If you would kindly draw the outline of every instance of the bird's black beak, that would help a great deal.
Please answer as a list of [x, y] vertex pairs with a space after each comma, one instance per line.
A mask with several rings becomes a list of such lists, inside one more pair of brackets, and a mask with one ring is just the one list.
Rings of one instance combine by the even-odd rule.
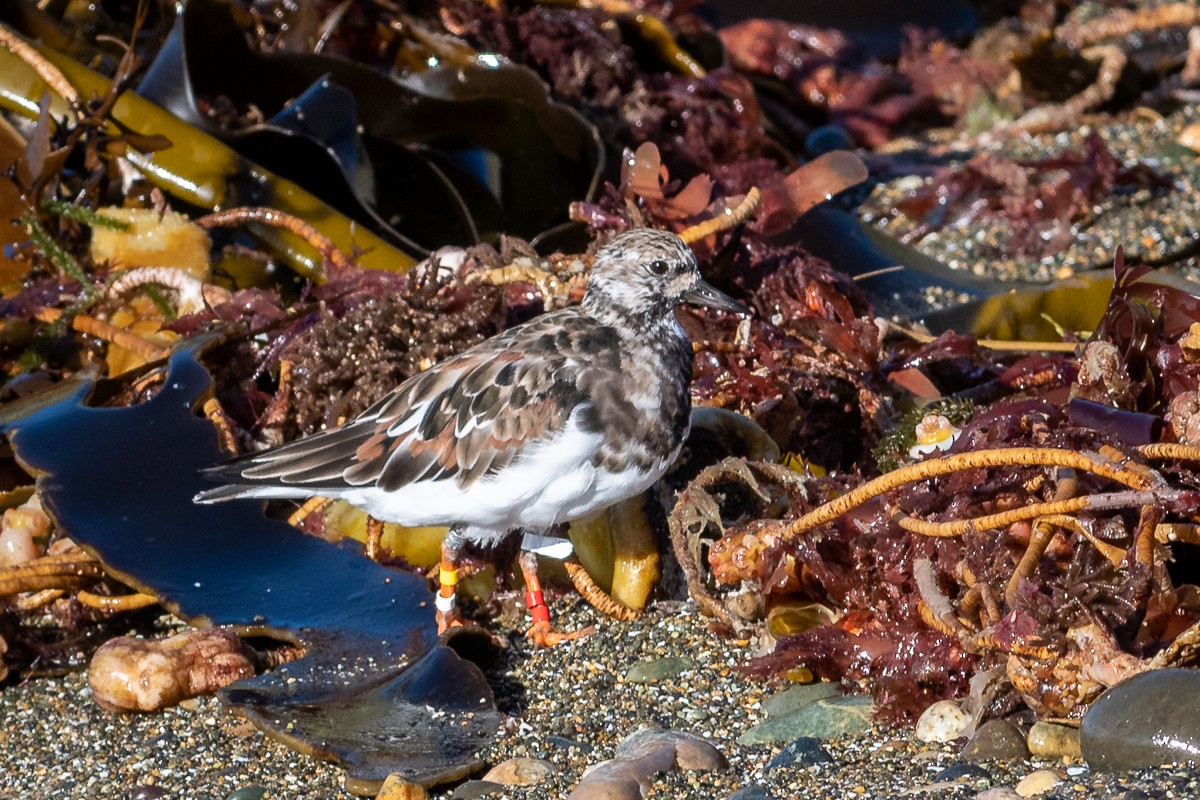
[[704, 306], [748, 316], [751, 310], [701, 279], [697, 284], [683, 295], [684, 301], [690, 304]]

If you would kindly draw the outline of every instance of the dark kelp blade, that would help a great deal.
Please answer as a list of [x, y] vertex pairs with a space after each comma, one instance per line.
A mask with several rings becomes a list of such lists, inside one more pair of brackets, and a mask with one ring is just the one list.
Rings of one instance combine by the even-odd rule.
[[[332, 208], [291, 181], [286, 180], [245, 159], [214, 138], [185, 123], [153, 104], [127, 92], [116, 102], [111, 113], [114, 129], [146, 135], [161, 135], [170, 141], [172, 146], [148, 154], [129, 149], [124, 155], [150, 180], [174, 198], [199, 207], [214, 210], [247, 204], [267, 206], [302, 218], [325, 235], [344, 253], [358, 253], [358, 263], [366, 268], [404, 270], [413, 264], [414, 258]], [[32, 67], [7, 50], [0, 47], [0, 107], [37, 120], [40, 98], [50, 96], [50, 113], [57, 119], [70, 113], [66, 102], [53, 93]], [[320, 280], [322, 259], [297, 237], [276, 227], [250, 225], [248, 230], [301, 274]], [[39, 47], [40, 53], [57, 67], [83, 96], [104, 96], [111, 86], [107, 79], [59, 53]]]
[[[327, 200], [327, 189], [358, 204], [354, 210], [332, 203], [385, 238], [433, 249], [449, 243], [466, 245], [501, 232], [530, 237], [566, 220], [569, 202], [594, 196], [604, 164], [604, 148], [596, 129], [572, 108], [552, 101], [544, 83], [531, 69], [509, 63], [447, 66], [396, 79], [358, 63], [328, 55], [286, 52], [262, 54], [250, 49], [228, 3], [200, 0], [185, 5], [137, 92], [199, 128], [223, 139], [249, 159], [269, 158], [268, 166]], [[283, 125], [279, 113], [321, 80], [331, 81], [354, 97], [362, 148], [371, 153], [373, 196], [362, 191], [357, 181], [322, 182], [311, 161], [272, 156], [272, 146], [296, 135], [295, 125]], [[216, 125], [198, 109], [197, 97], [228, 97], [238, 108], [256, 107], [272, 119], [236, 132]], [[329, 145], [321, 155], [350, 175], [346, 146], [307, 130], [310, 141]], [[399, 158], [396, 148], [409, 150], [410, 159]]]
[[36, 476], [44, 505], [64, 533], [97, 555], [112, 574], [161, 598], [163, 604], [194, 624], [228, 626], [244, 634], [269, 636], [305, 645], [307, 655], [274, 671], [227, 687], [221, 700], [245, 712], [260, 728], [305, 752], [340, 763], [349, 771], [348, 784], [369, 792], [392, 771], [428, 785], [462, 777], [481, 766], [477, 753], [500, 723], [490, 688], [477, 666], [437, 640], [431, 593], [421, 577], [388, 569], [365, 558], [356, 548], [305, 536], [284, 523], [268, 520], [256, 503], [193, 505], [192, 496], [204, 486], [197, 469], [223, 459], [211, 424], [193, 412], [211, 386], [211, 378], [189, 350], [173, 355], [167, 381], [153, 400], [128, 408], [95, 408], [84, 405], [93, 383], [83, 380], [0, 413], [0, 420], [20, 461]]

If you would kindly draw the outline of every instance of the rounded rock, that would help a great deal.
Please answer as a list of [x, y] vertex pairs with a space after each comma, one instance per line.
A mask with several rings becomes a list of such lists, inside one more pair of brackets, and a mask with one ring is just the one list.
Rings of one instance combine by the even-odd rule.
[[376, 795], [375, 800], [428, 800], [428, 794], [422, 786], [409, 782], [396, 773], [391, 773], [385, 780], [380, 790]]
[[1023, 798], [1032, 797], [1043, 794], [1062, 782], [1063, 778], [1058, 772], [1048, 769], [1039, 769], [1024, 777], [1016, 786], [1016, 794]]
[[1018, 727], [1007, 720], [993, 719], [983, 724], [970, 739], [962, 751], [962, 757], [968, 761], [978, 761], [996, 759], [1022, 759], [1030, 756], [1026, 743], [1026, 737]]
[[821, 741], [814, 737], [799, 737], [788, 744], [770, 760], [766, 768], [768, 772], [779, 767], [805, 767], [833, 761], [832, 757], [821, 745]]
[[1175, 762], [1197, 764], [1200, 751], [1200, 671], [1189, 669], [1165, 669], [1147, 672], [1134, 676], [1109, 689], [1096, 700], [1084, 717], [1080, 731], [1081, 754], [1092, 769], [1107, 771], [1123, 771]]
[[1030, 729], [1026, 741], [1029, 752], [1034, 756], [1045, 757], [1058, 757], [1062, 756], [1077, 758], [1081, 755], [1080, 742], [1080, 732], [1078, 728], [1038, 720]]
[[925, 709], [916, 724], [914, 733], [917, 739], [923, 742], [934, 742], [943, 743], [953, 741], [963, 736], [971, 721], [971, 715], [960, 707], [958, 703], [950, 700], [943, 700], [934, 703]]
[[494, 766], [483, 776], [483, 780], [510, 786], [529, 786], [538, 784], [555, 774], [555, 766], [548, 761], [524, 757], [514, 757]]

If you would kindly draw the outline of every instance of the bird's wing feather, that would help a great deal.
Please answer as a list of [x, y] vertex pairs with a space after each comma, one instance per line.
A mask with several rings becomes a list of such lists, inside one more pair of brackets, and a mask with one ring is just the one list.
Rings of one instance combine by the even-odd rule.
[[465, 486], [510, 464], [529, 444], [547, 439], [564, 429], [571, 414], [581, 405], [585, 413], [591, 405], [577, 383], [576, 360], [588, 327], [576, 314], [559, 313], [540, 317], [412, 377], [358, 417], [342, 426], [261, 453], [251, 454], [206, 470], [208, 478], [244, 486], [298, 486], [315, 493], [371, 485], [390, 490], [421, 480], [454, 479]]

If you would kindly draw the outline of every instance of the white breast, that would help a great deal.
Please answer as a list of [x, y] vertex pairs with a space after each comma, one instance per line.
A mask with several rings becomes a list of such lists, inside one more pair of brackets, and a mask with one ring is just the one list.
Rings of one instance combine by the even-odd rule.
[[579, 430], [575, 412], [561, 435], [532, 447], [502, 470], [463, 488], [453, 479], [419, 482], [389, 493], [370, 486], [343, 491], [339, 496], [379, 519], [411, 526], [456, 524], [499, 531], [517, 528], [544, 530], [559, 523], [577, 519], [644, 491], [660, 477], [674, 458], [665, 459], [650, 470], [627, 469], [618, 473], [596, 468], [591, 462], [602, 441], [601, 434]]

